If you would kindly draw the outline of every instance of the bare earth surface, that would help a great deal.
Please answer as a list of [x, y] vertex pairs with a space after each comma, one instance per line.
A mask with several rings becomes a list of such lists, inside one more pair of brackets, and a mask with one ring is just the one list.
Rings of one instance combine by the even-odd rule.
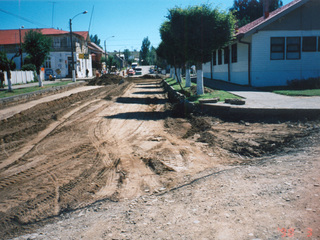
[[0, 238], [33, 239], [281, 239], [285, 236], [297, 239], [320, 239], [320, 198], [320, 170], [319, 122], [289, 123], [241, 123], [227, 122], [211, 117], [196, 117], [184, 118], [177, 116], [173, 107], [167, 101], [158, 79], [138, 79], [121, 84], [115, 83], [37, 105], [0, 122]]

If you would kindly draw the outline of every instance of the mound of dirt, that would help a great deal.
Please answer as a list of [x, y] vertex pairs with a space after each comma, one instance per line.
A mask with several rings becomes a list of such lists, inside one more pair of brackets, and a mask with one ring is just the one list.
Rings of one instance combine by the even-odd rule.
[[[191, 95], [197, 95], [197, 86], [192, 86], [190, 87]], [[204, 93], [211, 93], [215, 91], [216, 90], [209, 89], [211, 88], [204, 87]]]
[[105, 74], [98, 78], [97, 77], [92, 79], [88, 82], [88, 85], [94, 86], [95, 85], [104, 85], [119, 84], [123, 79], [123, 77], [117, 75], [111, 74]]

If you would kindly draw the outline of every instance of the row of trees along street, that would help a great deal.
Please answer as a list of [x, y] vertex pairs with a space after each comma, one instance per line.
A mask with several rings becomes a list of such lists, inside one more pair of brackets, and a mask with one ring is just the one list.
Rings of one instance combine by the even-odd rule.
[[[215, 8], [214, 9], [208, 4], [197, 6], [191, 6], [184, 9], [177, 7], [170, 9], [165, 22], [161, 25], [160, 30], [161, 42], [157, 50], [158, 56], [165, 59], [167, 63], [174, 67], [174, 71], [178, 82], [181, 83], [181, 68], [186, 67], [186, 87], [191, 87], [190, 70], [190, 65], [196, 65], [197, 69], [197, 94], [201, 96], [204, 92], [203, 79], [202, 64], [210, 61], [212, 52], [228, 44], [232, 39], [236, 21], [232, 12], [225, 12]], [[180, 84], [182, 91], [183, 91], [181, 84]]]

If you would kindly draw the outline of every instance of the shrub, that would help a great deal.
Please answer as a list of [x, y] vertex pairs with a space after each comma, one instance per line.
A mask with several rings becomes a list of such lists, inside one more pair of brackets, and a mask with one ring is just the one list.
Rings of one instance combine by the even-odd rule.
[[318, 78], [299, 79], [295, 79], [295, 80], [288, 81], [288, 85], [290, 89], [298, 90], [309, 89], [320, 89], [320, 77], [316, 77]]
[[36, 66], [35, 65], [30, 63], [31, 64], [25, 64], [22, 66], [22, 70], [25, 71], [36, 71]]

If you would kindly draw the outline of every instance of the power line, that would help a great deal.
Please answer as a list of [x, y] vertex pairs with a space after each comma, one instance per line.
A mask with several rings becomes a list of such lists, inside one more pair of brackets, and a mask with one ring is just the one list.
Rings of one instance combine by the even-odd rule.
[[18, 18], [30, 23], [35, 25], [39, 26], [50, 27], [46, 25], [41, 23], [38, 23], [34, 21], [30, 20], [26, 18], [13, 13], [7, 11], [2, 9], [0, 9], [0, 12], [3, 12], [9, 15], [11, 15]]

